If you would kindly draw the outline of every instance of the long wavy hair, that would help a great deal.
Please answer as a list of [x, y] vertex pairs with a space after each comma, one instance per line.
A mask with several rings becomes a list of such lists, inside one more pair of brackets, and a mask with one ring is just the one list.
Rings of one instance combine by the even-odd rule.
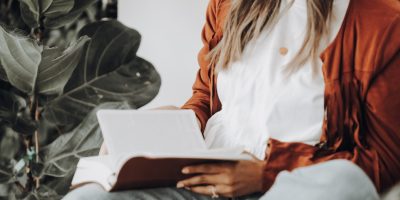
[[[240, 59], [247, 44], [253, 39], [259, 36], [262, 31], [266, 28], [271, 28], [278, 20], [282, 0], [232, 0], [230, 11], [225, 22], [223, 37], [217, 46], [208, 54], [211, 61], [221, 68], [228, 68], [231, 63]], [[332, 10], [333, 0], [307, 0], [307, 30], [304, 41], [299, 51], [291, 62], [286, 67], [291, 71], [297, 70], [307, 62], [310, 57], [314, 59], [318, 57], [320, 43], [324, 35], [328, 33], [328, 23]]]

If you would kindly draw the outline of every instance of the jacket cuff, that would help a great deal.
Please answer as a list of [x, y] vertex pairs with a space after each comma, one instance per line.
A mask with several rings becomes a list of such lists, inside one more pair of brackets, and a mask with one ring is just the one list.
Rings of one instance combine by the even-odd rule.
[[264, 192], [270, 189], [274, 182], [278, 174], [282, 171], [286, 170], [290, 171], [298, 167], [305, 166], [313, 164], [312, 160], [315, 153], [318, 147], [311, 146], [303, 143], [287, 143], [272, 139], [269, 139], [267, 147], [265, 160], [266, 162], [264, 170], [262, 187]]

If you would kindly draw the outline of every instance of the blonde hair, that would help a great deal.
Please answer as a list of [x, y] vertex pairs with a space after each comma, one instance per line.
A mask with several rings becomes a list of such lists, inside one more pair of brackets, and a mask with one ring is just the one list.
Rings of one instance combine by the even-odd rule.
[[[227, 68], [231, 63], [240, 59], [246, 46], [252, 39], [257, 38], [264, 29], [274, 26], [278, 18], [282, 0], [232, 0], [231, 9], [225, 22], [223, 37], [219, 43], [209, 54], [210, 61], [222, 68]], [[332, 8], [333, 0], [307, 0], [307, 30], [304, 41], [299, 51], [294, 58], [288, 65], [288, 70], [293, 71], [297, 70], [306, 63], [310, 56], [315, 60], [318, 56], [320, 41], [327, 32], [327, 26]]]

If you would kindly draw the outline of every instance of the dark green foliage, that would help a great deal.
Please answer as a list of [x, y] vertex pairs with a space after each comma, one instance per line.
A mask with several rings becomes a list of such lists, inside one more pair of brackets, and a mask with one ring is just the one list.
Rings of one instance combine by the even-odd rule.
[[[161, 82], [159, 75], [151, 64], [136, 55], [141, 38], [139, 33], [114, 20], [95, 22], [97, 0], [0, 0], [0, 167], [0, 199], [59, 199], [67, 192], [78, 161], [80, 157], [94, 155], [98, 153], [102, 140], [95, 113], [99, 109], [105, 108], [124, 109], [138, 108], [149, 102], [157, 95]], [[35, 151], [39, 145], [39, 152]]]
[[85, 27], [80, 31], [79, 36], [88, 35], [92, 40], [87, 44], [86, 52], [81, 58], [77, 68], [69, 80], [64, 89], [64, 94], [54, 99], [44, 107], [43, 116], [48, 120], [63, 129], [70, 124], [75, 125], [81, 121], [89, 111], [98, 105], [105, 102], [116, 102], [125, 101], [130, 103], [136, 107], [141, 107], [151, 100], [158, 92], [160, 85], [160, 78], [150, 63], [136, 56], [136, 52], [140, 43], [140, 37], [139, 33], [126, 27], [120, 23], [115, 21], [103, 21], [93, 23]]

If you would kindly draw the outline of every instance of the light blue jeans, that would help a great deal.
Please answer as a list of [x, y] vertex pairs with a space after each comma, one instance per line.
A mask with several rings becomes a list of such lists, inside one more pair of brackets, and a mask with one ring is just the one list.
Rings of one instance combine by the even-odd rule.
[[[233, 198], [240, 200], [253, 200], [257, 199], [266, 200], [322, 200], [376, 200], [380, 198], [373, 184], [365, 173], [357, 165], [345, 160], [335, 160], [311, 166], [296, 169], [291, 172], [284, 171], [279, 174], [274, 184], [268, 192], [263, 195], [256, 194], [238, 198]], [[99, 186], [95, 184], [89, 184], [74, 190], [64, 197], [64, 200], [187, 200], [208, 200], [212, 199], [211, 197], [197, 194], [184, 189], [168, 188], [158, 188], [143, 190], [133, 190], [109, 193], [105, 191]], [[224, 200], [228, 198], [218, 198]]]

